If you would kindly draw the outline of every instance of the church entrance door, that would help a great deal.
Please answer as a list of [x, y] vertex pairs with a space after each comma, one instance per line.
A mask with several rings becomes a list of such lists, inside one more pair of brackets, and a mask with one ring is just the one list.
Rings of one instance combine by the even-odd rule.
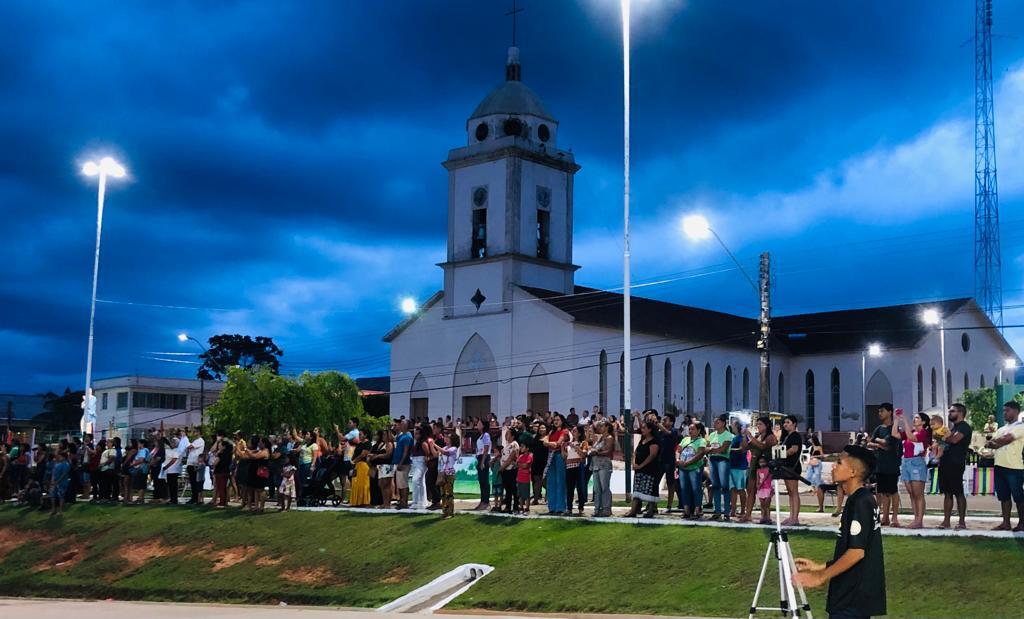
[[482, 419], [487, 420], [488, 416], [491, 412], [491, 397], [486, 396], [463, 396], [463, 421], [471, 417], [475, 420]]
[[536, 414], [542, 414], [549, 411], [549, 392], [544, 392], [542, 393], [528, 393], [528, 408]]
[[410, 398], [410, 419], [425, 419], [428, 415], [428, 398], [424, 397], [420, 398]]

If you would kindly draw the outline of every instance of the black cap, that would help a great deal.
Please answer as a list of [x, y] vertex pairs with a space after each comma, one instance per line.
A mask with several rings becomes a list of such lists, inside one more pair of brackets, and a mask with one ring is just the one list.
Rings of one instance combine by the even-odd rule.
[[865, 470], [870, 473], [874, 470], [876, 458], [872, 451], [864, 447], [857, 445], [847, 445], [843, 451], [850, 456], [859, 460], [865, 465]]

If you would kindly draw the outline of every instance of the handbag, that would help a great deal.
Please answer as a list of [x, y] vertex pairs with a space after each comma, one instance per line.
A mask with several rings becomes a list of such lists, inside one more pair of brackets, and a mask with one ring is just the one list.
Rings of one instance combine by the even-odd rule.
[[269, 467], [265, 465], [259, 465], [256, 470], [256, 476], [261, 479], [268, 479], [270, 475]]

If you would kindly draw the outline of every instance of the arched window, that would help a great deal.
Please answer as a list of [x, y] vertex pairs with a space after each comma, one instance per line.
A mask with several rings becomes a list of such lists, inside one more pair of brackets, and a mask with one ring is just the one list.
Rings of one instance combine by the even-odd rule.
[[664, 365], [664, 372], [663, 387], [664, 391], [663, 398], [663, 412], [667, 412], [671, 410], [674, 404], [673, 402], [672, 385], [671, 376], [672, 378], [672, 366], [670, 358], [666, 358]]
[[919, 365], [917, 369], [917, 412], [923, 411], [925, 407], [924, 402], [924, 391], [923, 372], [923, 368]]
[[712, 399], [713, 395], [712, 388], [712, 383], [713, 385], [710, 363], [706, 363], [704, 374], [704, 410], [705, 420], [709, 420], [712, 412]]
[[651, 356], [648, 355], [645, 359], [645, 410], [653, 409], [653, 375], [653, 365]]
[[778, 394], [777, 398], [778, 402], [778, 412], [783, 413], [785, 409], [785, 382], [784, 375], [781, 371], [778, 376], [777, 384], [778, 390]]
[[725, 376], [725, 393], [726, 411], [733, 411], [733, 372], [731, 366], [727, 366]]
[[841, 395], [840, 374], [837, 368], [833, 368], [831, 375], [831, 413], [830, 418], [832, 431], [840, 431], [841, 407]]
[[984, 389], [986, 386], [985, 378], [983, 374], [982, 373], [979, 380], [980, 388]]
[[952, 391], [952, 377], [951, 370], [947, 368], [946, 373], [945, 390], [946, 388], [946, 405], [947, 405], [953, 402]]
[[805, 407], [806, 427], [808, 431], [812, 430], [815, 426], [815, 413], [814, 376], [813, 371], [808, 370], [805, 376]]
[[965, 371], [964, 378], [964, 391], [968, 391], [970, 389], [969, 382], [969, 377], [967, 373]]
[[694, 412], [694, 369], [692, 361], [688, 361], [686, 368], [686, 386], [685, 390], [686, 394], [686, 413], [692, 415]]
[[625, 408], [625, 390], [624, 353], [620, 354], [619, 367], [619, 419], [624, 414]]
[[936, 369], [933, 367], [931, 370], [931, 407], [937, 407], [937, 376]]
[[608, 415], [607, 400], [608, 392], [607, 391], [607, 354], [605, 350], [601, 350], [599, 357], [599, 405], [602, 413]]
[[742, 404], [743, 408], [750, 409], [750, 376], [748, 368], [744, 368], [742, 378]]

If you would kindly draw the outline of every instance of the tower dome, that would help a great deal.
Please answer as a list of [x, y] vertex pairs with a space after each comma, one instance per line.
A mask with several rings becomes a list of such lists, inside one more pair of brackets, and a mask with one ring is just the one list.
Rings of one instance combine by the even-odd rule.
[[506, 81], [499, 86], [485, 97], [472, 113], [470, 120], [490, 115], [501, 114], [531, 115], [548, 120], [554, 120], [547, 112], [539, 97], [528, 87], [520, 81], [521, 73], [521, 66], [519, 60], [519, 51], [517, 47], [510, 47], [508, 54], [508, 59], [506, 67]]

